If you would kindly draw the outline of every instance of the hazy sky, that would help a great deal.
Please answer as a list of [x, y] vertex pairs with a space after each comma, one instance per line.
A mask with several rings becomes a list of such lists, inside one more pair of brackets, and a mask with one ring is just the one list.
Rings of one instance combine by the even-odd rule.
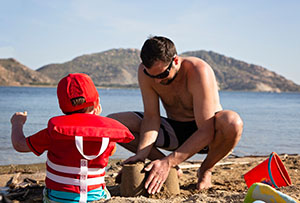
[[212, 0], [203, 1], [199, 0], [162, 0], [158, 1], [128, 0], [51, 0], [47, 1], [39, 0], [0, 0], [0, 58], [13, 57], [30, 68], [35, 69], [50, 63], [62, 63], [81, 55], [105, 51], [114, 48], [140, 48], [149, 35], [163, 35], [173, 40], [179, 53], [186, 51], [203, 50], [212, 51], [250, 63], [262, 66], [300, 84], [300, 66], [298, 61], [300, 57], [300, 0], [247, 0], [243, 1], [231, 0], [216, 1]]

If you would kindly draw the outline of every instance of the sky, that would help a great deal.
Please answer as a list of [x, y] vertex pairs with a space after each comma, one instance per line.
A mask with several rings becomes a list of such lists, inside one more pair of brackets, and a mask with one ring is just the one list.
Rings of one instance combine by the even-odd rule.
[[212, 51], [249, 63], [262, 66], [300, 84], [300, 66], [298, 60], [300, 56], [300, 0], [246, 0], [242, 1], [236, 0], [191, 0], [187, 1], [179, 0], [153, 0], [149, 1], [137, 0], [53, 0], [49, 1], [33, 0], [0, 0], [0, 58], [7, 58], [12, 57], [33, 70], [52, 63], [63, 63], [81, 55], [96, 53], [115, 48], [141, 48], [144, 42], [149, 36], [158, 35], [168, 37], [175, 43], [178, 53], [200, 50]]

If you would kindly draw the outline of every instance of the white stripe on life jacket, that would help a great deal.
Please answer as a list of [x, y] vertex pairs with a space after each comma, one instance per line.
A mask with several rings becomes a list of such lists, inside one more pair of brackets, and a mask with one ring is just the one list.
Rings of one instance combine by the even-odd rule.
[[[71, 185], [80, 186], [80, 179], [71, 178], [67, 177], [63, 177], [63, 176], [56, 175], [48, 171], [46, 173], [47, 178], [48, 178], [54, 181], [62, 184], [66, 184]], [[105, 183], [104, 178], [104, 176], [100, 176], [102, 177], [92, 178], [88, 178], [86, 181], [88, 186], [93, 185], [103, 184]]]
[[[60, 172], [72, 174], [80, 174], [81, 170], [80, 168], [76, 167], [65, 166], [56, 164], [52, 162], [48, 159], [47, 160], [47, 165], [54, 170]], [[105, 168], [88, 168], [88, 172], [87, 175], [100, 175], [104, 173], [105, 172]]]

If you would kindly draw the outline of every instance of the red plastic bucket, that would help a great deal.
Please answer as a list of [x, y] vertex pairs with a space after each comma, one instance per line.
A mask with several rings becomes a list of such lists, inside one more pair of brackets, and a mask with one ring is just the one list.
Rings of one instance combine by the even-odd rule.
[[279, 187], [291, 185], [291, 181], [286, 169], [277, 153], [273, 152], [272, 152], [269, 158], [264, 161], [248, 172], [244, 175], [244, 178], [248, 188], [254, 183], [259, 182], [265, 183], [273, 187], [274, 188], [279, 188]]

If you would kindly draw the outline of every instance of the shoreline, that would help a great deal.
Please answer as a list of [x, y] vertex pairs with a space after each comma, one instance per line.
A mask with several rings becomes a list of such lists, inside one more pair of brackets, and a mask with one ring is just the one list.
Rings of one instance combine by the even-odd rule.
[[[42, 88], [57, 88], [57, 84], [45, 85], [31, 85], [27, 84], [29, 85], [15, 85], [1, 86], [0, 84], [0, 87], [26, 87], [33, 88], [37, 87]], [[117, 86], [119, 85], [113, 86], [102, 86], [96, 85], [95, 84], [96, 88], [107, 89], [139, 89], [139, 87], [137, 86], [131, 85], [125, 86], [127, 85], [121, 86]]]
[[[106, 175], [105, 179], [108, 189], [112, 195], [112, 199], [104, 202], [158, 202], [162, 200], [165, 202], [181, 202], [185, 201], [190, 202], [243, 202], [248, 189], [243, 178], [243, 174], [244, 174], [268, 158], [268, 156], [257, 156], [235, 157], [229, 156], [218, 163], [215, 167], [212, 174], [212, 181], [213, 187], [207, 190], [201, 191], [200, 192], [196, 189], [197, 179], [196, 174], [201, 161], [187, 161], [182, 163], [181, 167], [183, 171], [183, 175], [179, 177], [180, 190], [180, 194], [175, 196], [163, 192], [147, 197], [142, 196], [136, 197], [120, 197], [120, 185], [115, 182], [115, 178], [118, 172], [121, 168], [122, 159], [110, 159], [108, 166], [106, 168]], [[28, 193], [38, 199], [38, 203], [42, 196], [41, 190], [44, 186], [44, 182], [46, 166], [45, 163], [38, 163], [36, 164], [20, 164], [4, 165], [0, 166], [0, 187], [4, 187], [7, 182], [12, 178], [17, 179], [21, 181], [26, 179], [34, 180], [40, 184], [40, 188], [33, 189], [34, 193]], [[300, 201], [300, 177], [299, 173], [300, 169], [300, 154], [280, 154], [280, 158], [285, 166], [292, 181], [292, 186], [282, 187], [278, 190]], [[30, 199], [34, 198], [30, 195]]]
[[[285, 93], [292, 93], [299, 94], [300, 92], [300, 91], [271, 91], [249, 90], [242, 90], [224, 89], [219, 89], [220, 92], [237, 92], [262, 93], [274, 93], [278, 94]], [[105, 89], [139, 89], [139, 86], [133, 85], [127, 85], [121, 86], [123, 85], [117, 86], [119, 85], [113, 86], [115, 85], [109, 86], [110, 85], [106, 86], [96, 85], [95, 84], [96, 88]], [[33, 87], [46, 88], [56, 88], [57, 86], [57, 84], [45, 85], [32, 85], [26, 84], [28, 85], [0, 85], [0, 87], [29, 87], [35, 88]]]
[[[35, 163], [28, 163], [14, 164], [16, 163], [8, 164], [0, 164], [0, 174], [2, 169], [1, 168], [8, 168], [14, 166], [24, 166], [24, 167], [33, 165], [42, 165], [46, 163], [44, 162], [37, 162]], [[270, 155], [247, 155], [241, 156], [233, 154], [231, 154], [227, 157], [231, 159], [234, 158], [240, 159], [245, 158], [260, 158], [264, 157], [266, 158]], [[291, 154], [286, 153], [277, 154], [280, 156], [300, 156], [300, 154], [294, 153], [289, 153]], [[125, 158], [109, 158], [109, 161], [113, 161], [113, 162], [117, 161], [121, 161], [127, 159]], [[191, 162], [195, 163], [197, 162], [201, 162], [204, 160], [200, 159], [190, 159], [184, 162]], [[200, 154], [203, 155], [207, 155], [205, 154]]]

